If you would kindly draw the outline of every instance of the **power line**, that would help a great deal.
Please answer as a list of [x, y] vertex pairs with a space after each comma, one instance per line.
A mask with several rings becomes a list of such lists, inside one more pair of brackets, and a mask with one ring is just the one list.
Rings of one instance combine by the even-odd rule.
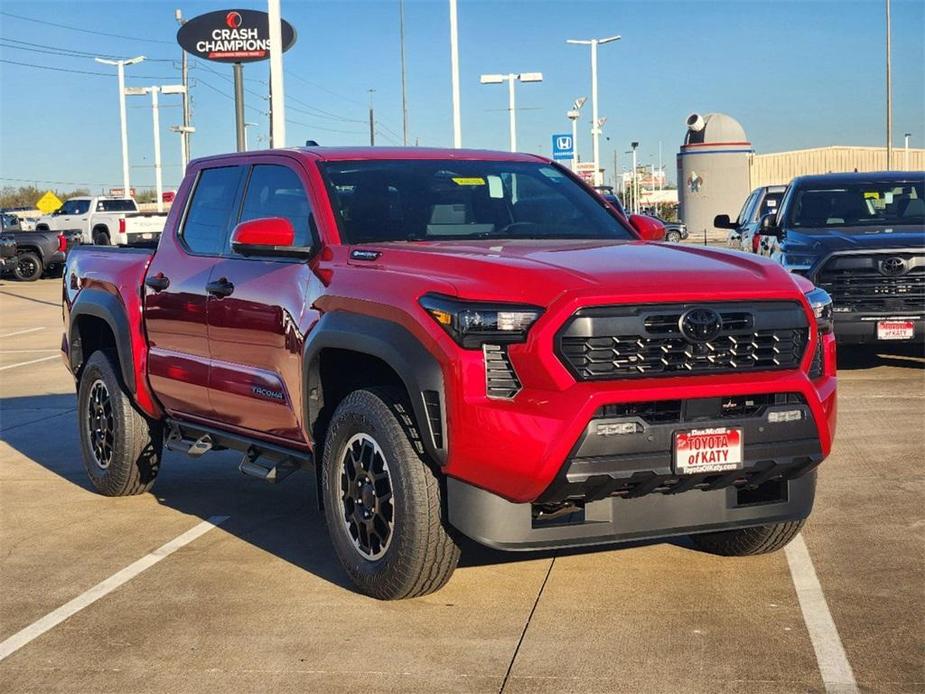
[[[5, 63], [29, 68], [49, 70], [57, 72], [63, 72], [96, 76], [112, 77], [115, 73], [93, 71], [79, 70], [15, 61], [4, 59], [0, 59], [0, 63]], [[146, 75], [133, 73], [131, 74], [126, 74], [126, 79], [131, 78], [139, 78], [161, 80], [174, 79], [176, 75], [168, 76], [164, 76]]]
[[[20, 45], [15, 45], [3, 46], [4, 48], [29, 51], [70, 57], [91, 58], [99, 57], [111, 59], [124, 59], [128, 56], [122, 56], [97, 52], [91, 52], [68, 48], [56, 47], [45, 44], [23, 41], [4, 36], [0, 36], [0, 42]], [[153, 58], [145, 56], [145, 62], [177, 62], [173, 59], [163, 58]]]
[[143, 42], [174, 45], [174, 42], [162, 40], [138, 37], [97, 31], [65, 25], [15, 14], [5, 11], [0, 11], [0, 15], [35, 23], [79, 32], [89, 34]]

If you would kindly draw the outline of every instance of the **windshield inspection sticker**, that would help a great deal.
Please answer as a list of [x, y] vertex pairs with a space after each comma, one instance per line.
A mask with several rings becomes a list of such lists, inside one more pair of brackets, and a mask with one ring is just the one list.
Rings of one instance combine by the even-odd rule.
[[457, 185], [464, 186], [481, 186], [485, 185], [485, 180], [480, 177], [456, 177], [452, 179]]

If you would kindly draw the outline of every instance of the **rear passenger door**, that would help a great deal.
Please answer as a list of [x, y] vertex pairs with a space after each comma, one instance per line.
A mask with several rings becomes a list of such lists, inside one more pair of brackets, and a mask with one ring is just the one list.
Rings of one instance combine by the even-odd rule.
[[207, 290], [215, 266], [219, 264], [237, 209], [246, 168], [241, 166], [220, 166], [201, 169], [177, 233], [164, 235], [146, 276], [145, 299], [145, 324], [149, 340], [148, 367], [149, 381], [169, 413], [210, 419], [214, 415], [208, 391], [210, 363], [207, 312], [209, 296]]
[[[323, 288], [306, 261], [297, 259], [245, 257], [234, 253], [229, 242], [224, 250], [225, 256], [214, 268], [212, 282], [222, 282], [231, 291], [225, 296], [214, 296], [209, 299], [208, 313], [211, 356], [210, 396], [218, 420], [248, 434], [286, 444], [308, 445], [302, 426], [302, 359], [305, 331], [319, 317], [312, 305]], [[307, 177], [298, 162], [284, 157], [268, 157], [251, 167], [244, 192], [239, 221], [279, 216], [290, 220], [295, 230], [294, 245], [318, 247]]]

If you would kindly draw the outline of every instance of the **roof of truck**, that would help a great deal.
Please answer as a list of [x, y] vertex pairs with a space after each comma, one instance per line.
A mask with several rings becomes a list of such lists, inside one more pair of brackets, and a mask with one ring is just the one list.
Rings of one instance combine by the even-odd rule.
[[326, 161], [355, 161], [372, 160], [376, 161], [395, 160], [419, 160], [423, 159], [436, 160], [444, 159], [535, 162], [548, 160], [537, 155], [524, 153], [469, 149], [413, 147], [328, 147], [312, 146], [271, 150], [261, 150], [238, 153], [231, 153], [200, 158], [196, 161], [233, 157], [244, 157], [285, 152], [303, 154], [317, 160]]

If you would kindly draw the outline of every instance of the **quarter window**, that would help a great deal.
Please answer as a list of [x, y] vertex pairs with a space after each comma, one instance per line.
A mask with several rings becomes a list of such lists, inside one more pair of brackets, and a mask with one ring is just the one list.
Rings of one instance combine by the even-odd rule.
[[247, 189], [241, 214], [240, 221], [272, 217], [280, 217], [288, 220], [292, 223], [295, 233], [293, 245], [303, 247], [312, 245], [311, 218], [311, 208], [302, 183], [297, 174], [290, 168], [279, 165], [255, 165]]
[[221, 254], [228, 231], [229, 224], [235, 209], [235, 202], [243, 168], [235, 166], [206, 169], [201, 172], [190, 205], [182, 232], [182, 239], [190, 251], [198, 254], [217, 255]]

